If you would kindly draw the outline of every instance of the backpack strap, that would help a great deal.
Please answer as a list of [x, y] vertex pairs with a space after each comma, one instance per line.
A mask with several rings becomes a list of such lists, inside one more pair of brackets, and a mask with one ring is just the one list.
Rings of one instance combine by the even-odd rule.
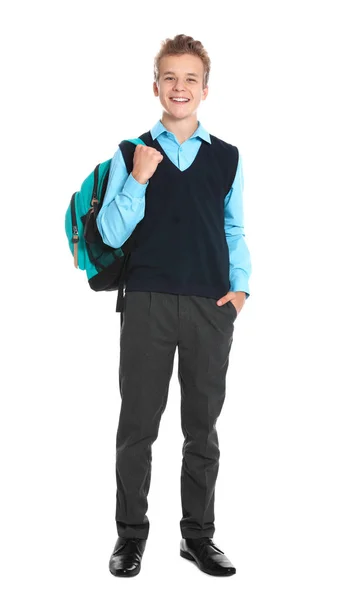
[[124, 140], [119, 144], [127, 170], [128, 174], [132, 173], [133, 167], [133, 157], [135, 150], [137, 144], [147, 145], [146, 141], [147, 137], [147, 133], [143, 134], [138, 138], [133, 138]]

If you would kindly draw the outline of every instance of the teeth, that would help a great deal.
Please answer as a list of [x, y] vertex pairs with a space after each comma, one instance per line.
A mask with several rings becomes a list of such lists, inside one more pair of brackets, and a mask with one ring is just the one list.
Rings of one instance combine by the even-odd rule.
[[172, 100], [180, 102], [187, 102], [188, 100], [189, 99], [175, 98], [171, 98]]

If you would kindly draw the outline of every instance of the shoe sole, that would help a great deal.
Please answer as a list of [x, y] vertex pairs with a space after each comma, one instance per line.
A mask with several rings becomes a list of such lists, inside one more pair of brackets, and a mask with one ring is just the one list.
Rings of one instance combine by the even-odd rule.
[[213, 576], [230, 576], [235, 574], [236, 572], [236, 568], [232, 569], [232, 571], [228, 572], [224, 572], [218, 573], [212, 572], [200, 566], [193, 556], [187, 552], [183, 550], [180, 550], [180, 556], [195, 563], [201, 571]]

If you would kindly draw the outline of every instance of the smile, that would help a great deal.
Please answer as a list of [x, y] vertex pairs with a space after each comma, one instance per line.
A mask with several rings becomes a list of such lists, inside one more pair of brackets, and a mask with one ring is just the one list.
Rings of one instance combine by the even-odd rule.
[[172, 97], [171, 96], [170, 100], [176, 103], [184, 103], [184, 102], [186, 103], [190, 101], [189, 99], [182, 99], [184, 98], [179, 99], [175, 99]]

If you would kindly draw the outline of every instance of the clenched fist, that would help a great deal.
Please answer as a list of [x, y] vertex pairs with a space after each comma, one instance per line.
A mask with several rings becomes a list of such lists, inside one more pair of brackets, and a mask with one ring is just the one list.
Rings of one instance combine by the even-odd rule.
[[137, 144], [135, 150], [133, 158], [133, 165], [132, 176], [140, 183], [145, 184], [147, 181], [153, 174], [156, 170], [158, 165], [163, 159], [163, 155], [158, 151], [154, 148], [141, 144]]

